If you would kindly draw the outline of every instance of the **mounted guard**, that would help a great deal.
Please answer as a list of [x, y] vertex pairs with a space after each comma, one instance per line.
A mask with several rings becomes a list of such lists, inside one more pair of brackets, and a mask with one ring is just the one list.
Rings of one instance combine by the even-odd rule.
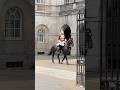
[[[58, 50], [62, 49], [62, 46], [63, 48], [67, 40], [65, 37], [63, 30], [61, 30], [60, 35], [59, 34], [57, 38], [58, 42], [56, 45], [58, 48]], [[60, 49], [60, 47], [61, 47], [61, 48]]]

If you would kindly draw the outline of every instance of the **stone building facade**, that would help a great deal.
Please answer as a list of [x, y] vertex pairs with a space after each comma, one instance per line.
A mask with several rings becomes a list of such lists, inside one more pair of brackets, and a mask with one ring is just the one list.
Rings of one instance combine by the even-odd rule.
[[34, 61], [34, 12], [34, 2], [31, 0], [1, 0], [0, 3], [0, 38], [0, 68], [17, 68], [15, 67], [22, 68], [30, 68], [32, 65]]
[[[67, 38], [72, 37], [74, 41], [74, 46], [71, 51], [71, 55], [76, 55], [76, 38], [77, 22], [77, 15], [80, 10], [82, 11], [80, 12], [84, 11], [84, 9], [85, 5], [84, 0], [52, 0], [44, 0], [42, 3], [42, 0], [36, 0], [35, 9], [35, 38], [36, 52], [43, 52], [48, 53], [52, 45], [55, 45], [57, 41], [56, 39], [57, 35], [59, 35], [61, 29], [65, 31], [64, 32], [66, 35]], [[40, 39], [41, 38], [43, 39]]]

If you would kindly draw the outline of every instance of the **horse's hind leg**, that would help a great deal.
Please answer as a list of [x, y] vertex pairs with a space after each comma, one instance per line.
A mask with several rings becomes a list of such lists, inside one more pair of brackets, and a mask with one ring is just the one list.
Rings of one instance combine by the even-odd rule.
[[52, 63], [54, 63], [54, 52], [52, 55]]
[[68, 66], [68, 60], [66, 55], [66, 62]]

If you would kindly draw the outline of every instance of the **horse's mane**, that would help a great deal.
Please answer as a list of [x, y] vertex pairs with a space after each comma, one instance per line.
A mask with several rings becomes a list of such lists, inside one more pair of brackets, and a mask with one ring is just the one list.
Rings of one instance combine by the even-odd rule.
[[71, 43], [72, 41], [73, 43], [73, 38], [69, 38], [66, 44], [64, 45], [68, 47]]

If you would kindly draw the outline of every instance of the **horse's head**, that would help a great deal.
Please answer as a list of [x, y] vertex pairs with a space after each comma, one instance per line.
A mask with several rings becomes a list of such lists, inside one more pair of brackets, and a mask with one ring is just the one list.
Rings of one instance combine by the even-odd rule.
[[73, 47], [74, 45], [73, 38], [69, 38], [66, 44], [67, 44], [67, 47]]

